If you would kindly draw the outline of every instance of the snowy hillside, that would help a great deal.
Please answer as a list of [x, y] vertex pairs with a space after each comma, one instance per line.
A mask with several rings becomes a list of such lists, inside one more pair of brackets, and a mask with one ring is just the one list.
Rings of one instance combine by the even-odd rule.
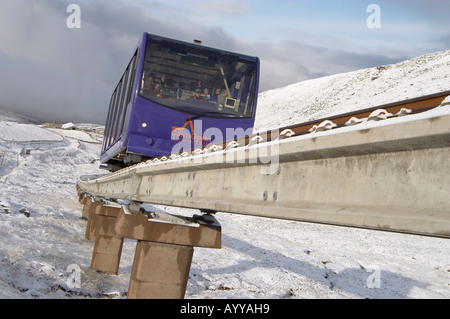
[[20, 114], [5, 110], [0, 104], [0, 121], [7, 121], [19, 123], [34, 124], [38, 123], [37, 122], [36, 120], [30, 117]]
[[258, 108], [255, 126], [257, 130], [271, 129], [352, 111], [450, 90], [450, 50], [420, 56], [397, 64], [361, 70], [301, 82], [277, 89], [267, 91], [260, 94], [258, 102]]
[[[194, 255], [185, 298], [450, 298], [450, 240], [401, 234], [218, 213], [216, 217], [222, 225], [223, 246], [220, 250], [196, 248]], [[75, 186], [80, 176], [105, 173], [97, 168], [102, 136], [92, 131], [68, 131], [57, 129], [46, 129], [33, 125], [0, 121], [0, 298], [126, 298], [136, 241], [125, 239], [119, 275], [106, 275], [89, 269], [94, 242], [84, 239], [86, 221], [81, 219], [82, 206], [78, 203]], [[261, 93], [258, 114], [258, 127], [272, 128], [353, 109], [450, 89], [448, 82], [450, 50], [415, 59], [393, 66], [358, 71], [295, 84], [281, 89]], [[81, 288], [70, 288], [68, 266], [77, 265], [81, 268]], [[151, 209], [185, 214], [191, 212], [183, 209], [147, 205]], [[273, 117], [275, 108], [279, 116]]]

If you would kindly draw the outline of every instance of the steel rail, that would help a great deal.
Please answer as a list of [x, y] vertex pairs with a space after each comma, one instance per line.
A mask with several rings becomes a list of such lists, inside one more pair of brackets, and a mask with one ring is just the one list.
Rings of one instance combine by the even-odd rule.
[[[381, 125], [375, 121], [361, 129], [350, 127], [339, 128], [332, 135], [327, 132], [307, 135], [298, 134], [253, 145], [244, 144], [240, 147], [208, 152], [194, 156], [165, 158], [139, 164], [108, 175], [90, 180], [81, 180], [78, 184], [83, 193], [104, 198], [198, 209], [207, 212], [223, 212], [383, 230], [444, 237], [450, 237], [450, 179], [450, 114], [422, 118], [418, 115], [409, 115], [409, 120], [391, 123], [387, 120]], [[402, 108], [406, 105], [420, 104], [421, 108], [439, 105], [450, 92], [426, 98], [393, 103], [392, 107]], [[346, 114], [347, 119], [358, 114]], [[363, 114], [370, 115], [372, 109]]]
[[327, 120], [334, 122], [339, 127], [344, 126], [352, 117], [363, 118], [367, 118], [375, 111], [379, 109], [383, 109], [392, 114], [396, 114], [402, 110], [400, 109], [406, 109], [410, 110], [412, 114], [420, 113], [441, 105], [442, 101], [448, 96], [450, 96], [450, 90], [433, 94], [391, 103], [376, 106], [362, 109], [327, 117], [320, 119], [307, 122], [300, 124], [285, 127], [284, 129], [292, 129], [297, 134], [305, 134], [309, 133], [309, 129], [315, 125]]
[[[247, 144], [255, 135], [263, 136], [268, 141], [278, 138], [277, 132], [282, 132], [290, 129], [296, 136], [310, 133], [311, 128], [326, 121], [330, 121], [337, 125], [335, 127], [343, 127], [351, 118], [355, 117], [359, 119], [368, 118], [374, 111], [382, 109], [392, 114], [397, 114], [403, 109], [407, 109], [413, 114], [424, 112], [441, 105], [442, 101], [448, 96], [450, 96], [450, 90], [419, 97], [385, 104], [357, 110], [336, 115], [326, 117], [301, 123], [282, 127], [275, 130], [271, 130], [257, 133], [249, 137], [248, 136], [237, 140], [238, 144]], [[224, 148], [230, 141], [226, 141], [223, 145]], [[272, 137], [273, 132], [275, 132], [275, 136]]]

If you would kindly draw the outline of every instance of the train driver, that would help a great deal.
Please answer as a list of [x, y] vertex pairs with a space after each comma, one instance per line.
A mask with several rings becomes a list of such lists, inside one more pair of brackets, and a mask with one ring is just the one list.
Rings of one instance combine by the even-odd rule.
[[228, 95], [228, 91], [226, 89], [222, 89], [222, 94], [218, 96], [218, 103], [224, 105], [225, 105], [225, 102]]

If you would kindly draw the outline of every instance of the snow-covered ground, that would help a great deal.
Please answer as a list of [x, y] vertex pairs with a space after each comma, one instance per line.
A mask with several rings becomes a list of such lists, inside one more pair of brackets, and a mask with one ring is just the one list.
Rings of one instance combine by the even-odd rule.
[[19, 122], [23, 123], [36, 124], [37, 122], [36, 120], [30, 117], [20, 114], [5, 110], [3, 108], [0, 103], [0, 121], [8, 121]]
[[418, 97], [450, 90], [450, 50], [421, 56], [397, 64], [381, 66], [347, 73], [333, 75], [321, 78], [301, 82], [277, 89], [262, 92], [259, 96], [255, 128], [259, 130], [271, 129], [352, 111]]
[[[196, 248], [185, 298], [443, 298], [450, 298], [450, 240], [420, 236], [217, 213], [216, 217], [222, 225], [223, 246], [220, 250]], [[105, 173], [97, 168], [102, 136], [98, 133], [44, 128], [34, 125], [9, 122], [0, 120], [0, 298], [125, 298], [134, 254], [135, 242], [126, 238], [118, 275], [106, 275], [89, 269], [94, 242], [84, 239], [86, 221], [81, 219], [82, 206], [78, 203], [75, 186], [80, 176]], [[438, 92], [449, 90], [450, 50], [421, 57], [395, 65], [342, 74], [304, 82], [260, 94], [257, 124], [258, 128], [273, 128], [347, 111]], [[70, 288], [70, 268], [77, 264], [81, 270], [80, 288]], [[148, 206], [154, 209], [182, 215], [192, 212], [177, 208]]]

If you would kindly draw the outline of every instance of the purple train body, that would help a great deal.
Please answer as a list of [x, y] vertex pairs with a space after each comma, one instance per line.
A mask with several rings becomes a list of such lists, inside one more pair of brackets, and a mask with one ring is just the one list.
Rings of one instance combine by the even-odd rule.
[[259, 58], [224, 51], [144, 33], [129, 64], [112, 95], [105, 127], [105, 131], [100, 160], [102, 164], [112, 171], [155, 157], [169, 155], [174, 152], [189, 151], [194, 148], [251, 134], [255, 118], [259, 80]]

